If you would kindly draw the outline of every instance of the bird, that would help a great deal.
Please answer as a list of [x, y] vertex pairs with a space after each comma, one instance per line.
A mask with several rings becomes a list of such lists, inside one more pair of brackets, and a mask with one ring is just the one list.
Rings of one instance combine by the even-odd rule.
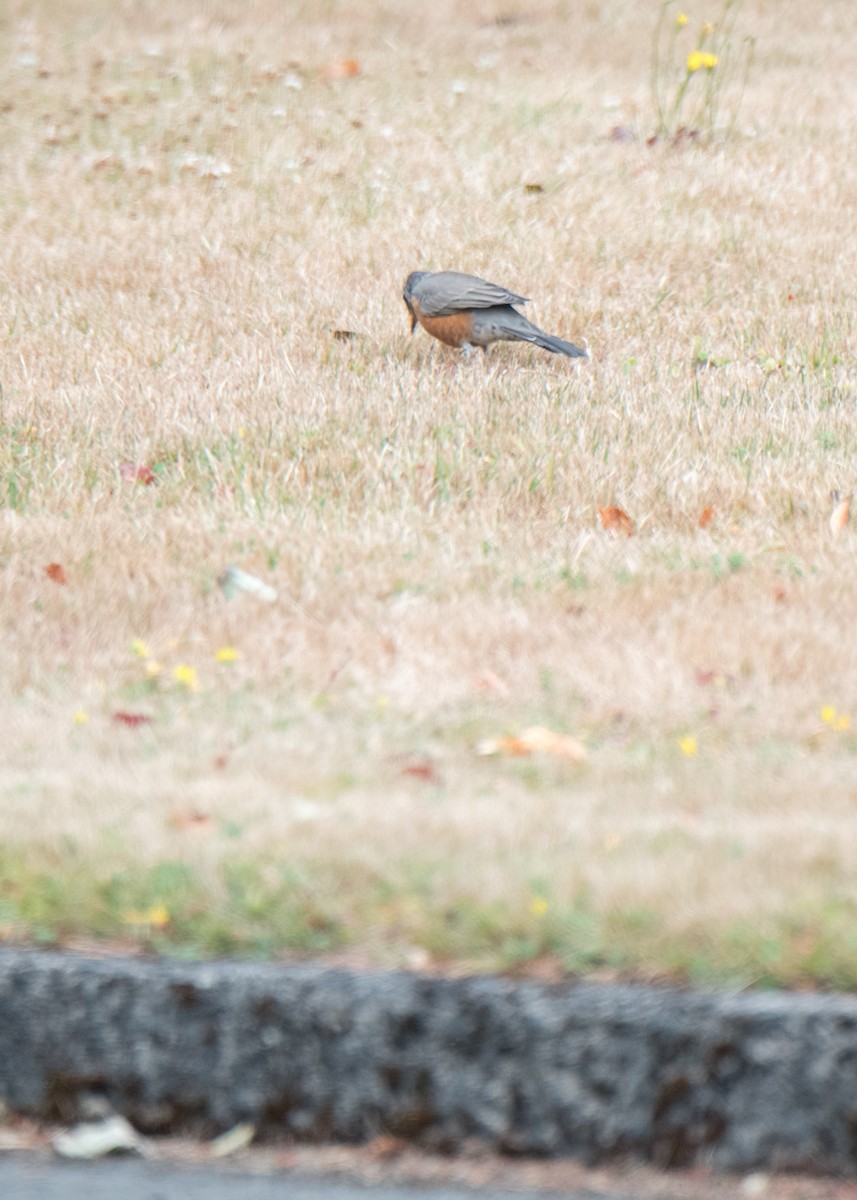
[[522, 341], [531, 343], [551, 352], [574, 358], [589, 358], [588, 351], [569, 342], [546, 333], [519, 313], [514, 306], [527, 304], [526, 298], [477, 276], [455, 271], [430, 272], [416, 271], [408, 275], [403, 287], [403, 299], [410, 315], [412, 335], [418, 323], [432, 336], [448, 345], [468, 351], [474, 347], [481, 347], [486, 354], [488, 345], [496, 341]]

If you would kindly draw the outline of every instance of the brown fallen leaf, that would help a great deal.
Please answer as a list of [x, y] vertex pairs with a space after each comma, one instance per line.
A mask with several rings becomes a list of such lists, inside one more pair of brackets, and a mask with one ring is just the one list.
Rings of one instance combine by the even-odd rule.
[[537, 182], [524, 183], [524, 193], [533, 195], [542, 194], [545, 190], [543, 185]]
[[357, 337], [358, 335], [355, 331], [347, 329], [337, 329], [332, 330], [332, 336], [334, 340], [341, 341], [348, 341]]
[[156, 482], [156, 477], [151, 467], [145, 464], [139, 464], [129, 461], [125, 461], [120, 464], [119, 470], [121, 480], [126, 483], [139, 483], [145, 486], [150, 486]]
[[68, 577], [64, 567], [59, 563], [53, 562], [44, 567], [44, 572], [47, 577], [54, 582], [62, 586], [68, 585]]
[[850, 517], [850, 510], [851, 494], [844, 496], [837, 490], [833, 490], [830, 494], [832, 509], [829, 521], [830, 528], [834, 537], [838, 537], [848, 524]]
[[537, 753], [545, 753], [579, 763], [585, 761], [587, 757], [586, 747], [577, 739], [565, 734], [559, 734], [542, 726], [533, 726], [524, 730], [522, 734], [482, 740], [476, 747], [476, 752], [481, 756], [502, 755], [512, 757], [526, 756]]
[[404, 1152], [408, 1146], [407, 1140], [391, 1134], [380, 1134], [367, 1143], [365, 1150], [371, 1158], [383, 1161], [394, 1157]]
[[153, 723], [153, 716], [146, 714], [129, 712], [120, 710], [113, 713], [112, 718], [114, 722], [131, 728], [135, 728], [145, 724]]
[[322, 71], [322, 78], [329, 82], [353, 78], [360, 74], [360, 67], [358, 61], [354, 59], [345, 59], [328, 63]]
[[210, 816], [196, 809], [188, 810], [174, 810], [168, 818], [170, 826], [177, 830], [203, 832], [210, 831], [213, 827], [213, 821]]
[[704, 529], [709, 525], [714, 515], [714, 509], [712, 506], [708, 506], [703, 509], [698, 522], [699, 528]]
[[400, 774], [404, 776], [419, 779], [425, 782], [437, 785], [441, 783], [440, 777], [431, 759], [426, 758], [409, 763], [402, 767]]
[[716, 669], [701, 669], [697, 668], [694, 672], [695, 681], [698, 686], [705, 687], [714, 686], [712, 687], [723, 688], [730, 686], [735, 683], [735, 677], [726, 672]]
[[597, 509], [603, 526], [607, 530], [614, 530], [624, 533], [630, 537], [634, 531], [634, 526], [633, 522], [626, 512], [617, 506], [608, 506]]
[[504, 696], [509, 694], [510, 689], [507, 683], [496, 673], [490, 669], [488, 669], [473, 680], [473, 686], [476, 691], [485, 692], [496, 692]]

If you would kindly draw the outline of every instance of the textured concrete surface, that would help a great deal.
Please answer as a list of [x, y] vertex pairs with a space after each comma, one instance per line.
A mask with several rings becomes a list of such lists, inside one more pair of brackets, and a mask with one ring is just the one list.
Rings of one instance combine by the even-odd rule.
[[98, 1092], [144, 1132], [182, 1131], [209, 1135], [242, 1120], [254, 1122], [262, 1134], [359, 1142], [387, 1131], [445, 1151], [473, 1138], [510, 1153], [576, 1155], [590, 1162], [628, 1153], [664, 1166], [709, 1163], [720, 1169], [774, 1168], [854, 1173], [857, 1162], [857, 997], [774, 994], [702, 995], [682, 991], [584, 985], [553, 987], [488, 978], [452, 980], [403, 974], [352, 974], [309, 965], [285, 968], [242, 964], [177, 964], [4, 951], [0, 953], [0, 1096], [12, 1110], [68, 1121], [79, 1115], [81, 1097]]

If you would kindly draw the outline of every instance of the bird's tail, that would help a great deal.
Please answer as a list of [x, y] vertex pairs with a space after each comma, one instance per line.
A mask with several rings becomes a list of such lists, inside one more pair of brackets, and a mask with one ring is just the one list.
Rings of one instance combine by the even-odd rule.
[[506, 333], [510, 340], [523, 340], [536, 345], [550, 352], [564, 355], [571, 358], [589, 358], [588, 351], [560, 338], [548, 334], [519, 314], [515, 314], [519, 320], [509, 324]]

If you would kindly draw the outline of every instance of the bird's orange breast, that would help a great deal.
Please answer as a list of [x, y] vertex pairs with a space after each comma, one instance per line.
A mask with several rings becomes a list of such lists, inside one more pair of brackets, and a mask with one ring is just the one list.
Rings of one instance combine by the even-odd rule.
[[471, 314], [467, 311], [440, 317], [424, 316], [417, 307], [416, 311], [419, 322], [427, 333], [444, 343], [453, 347], [460, 348], [462, 344], [470, 341], [472, 333], [472, 321]]

